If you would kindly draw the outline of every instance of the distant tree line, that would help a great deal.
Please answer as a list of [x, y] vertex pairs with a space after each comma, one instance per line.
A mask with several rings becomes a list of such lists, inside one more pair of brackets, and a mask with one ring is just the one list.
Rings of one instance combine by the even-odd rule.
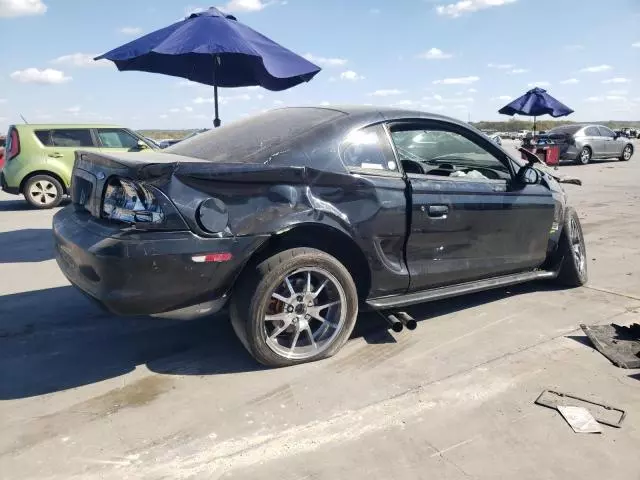
[[[529, 120], [519, 120], [511, 119], [507, 121], [488, 121], [470, 122], [473, 126], [481, 130], [493, 130], [503, 132], [510, 132], [524, 130], [531, 130], [533, 126], [533, 119]], [[584, 122], [576, 122], [565, 120], [536, 120], [536, 126], [537, 130], [549, 130], [557, 126], [569, 124], [582, 123], [593, 123], [606, 126], [612, 129], [629, 128], [640, 126], [640, 121], [606, 121]]]

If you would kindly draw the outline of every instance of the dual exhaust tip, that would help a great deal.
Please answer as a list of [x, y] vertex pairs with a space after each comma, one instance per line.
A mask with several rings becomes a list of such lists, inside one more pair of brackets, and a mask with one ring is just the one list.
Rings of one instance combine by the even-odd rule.
[[385, 317], [387, 321], [390, 325], [392, 330], [397, 333], [403, 332], [402, 331], [405, 326], [409, 330], [415, 330], [417, 327], [417, 321], [412, 317], [405, 312], [398, 312], [394, 314], [390, 314]]

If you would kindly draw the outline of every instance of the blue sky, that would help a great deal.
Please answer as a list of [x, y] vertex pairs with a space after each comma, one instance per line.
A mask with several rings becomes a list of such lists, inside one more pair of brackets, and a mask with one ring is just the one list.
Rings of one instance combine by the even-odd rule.
[[0, 0], [0, 42], [4, 53], [0, 68], [0, 132], [24, 115], [30, 123], [73, 122], [111, 122], [135, 128], [184, 128], [211, 127], [213, 88], [159, 75], [135, 72], [119, 72], [110, 62], [98, 63], [89, 59], [144, 34], [179, 20], [193, 10], [215, 5], [235, 14], [239, 20], [324, 68], [311, 82], [282, 93], [258, 89], [223, 89], [220, 109], [223, 123], [277, 106], [334, 103], [400, 105], [476, 121], [506, 118], [496, 113], [501, 106], [537, 84], [574, 109], [573, 120], [640, 120], [640, 0], [461, 0], [221, 0], [226, 3], [159, 0]]

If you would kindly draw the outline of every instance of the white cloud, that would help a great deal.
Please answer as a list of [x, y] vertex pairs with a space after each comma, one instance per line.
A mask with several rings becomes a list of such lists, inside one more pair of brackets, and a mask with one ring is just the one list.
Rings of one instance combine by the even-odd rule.
[[123, 27], [118, 30], [119, 32], [125, 35], [133, 36], [138, 35], [142, 33], [142, 28], [138, 27], [134, 27], [126, 26], [127, 27]]
[[442, 84], [446, 85], [463, 84], [471, 84], [477, 82], [480, 78], [476, 76], [468, 76], [466, 77], [450, 78], [446, 78], [441, 80], [437, 80], [433, 81], [433, 84]]
[[187, 106], [185, 106], [184, 109], [184, 111], [188, 112], [192, 112], [193, 111], [193, 107]]
[[640, 48], [640, 42], [636, 42], [631, 45], [631, 46], [635, 48]]
[[395, 106], [410, 106], [415, 104], [416, 102], [406, 99], [405, 100], [401, 100], [393, 103], [392, 105]]
[[[252, 12], [259, 11], [275, 3], [271, 1], [255, 0], [231, 0], [226, 4], [219, 7], [223, 11], [232, 13], [243, 12]], [[284, 1], [282, 4], [286, 4]]]
[[448, 104], [466, 104], [474, 102], [474, 98], [470, 97], [463, 97], [457, 96], [453, 98], [445, 98], [438, 94], [431, 96], [426, 96], [421, 99], [424, 101], [430, 102], [434, 101], [439, 103]]
[[528, 83], [527, 86], [532, 88], [535, 87], [547, 87], [551, 85], [551, 83], [547, 81], [538, 81], [540, 82], [536, 82]]
[[507, 101], [512, 99], [512, 97], [507, 95], [501, 95], [503, 96], [494, 97], [494, 100]]
[[608, 84], [624, 84], [632, 82], [629, 79], [621, 77], [616, 77], [618, 78], [613, 78], [601, 81], [603, 82], [601, 83]]
[[602, 65], [588, 67], [581, 69], [580, 72], [587, 73], [598, 73], [608, 71], [612, 69], [613, 68], [609, 65], [604, 64]]
[[604, 97], [594, 96], [590, 97], [589, 96], [586, 100], [585, 98], [585, 102], [594, 103], [602, 102], [604, 101]]
[[42, 15], [47, 11], [47, 7], [42, 0], [0, 0], [0, 17], [14, 17], [34, 15]]
[[469, 88], [467, 91], [467, 92], [472, 93], [477, 93], [477, 90], [474, 88]]
[[608, 95], [604, 98], [608, 101], [625, 101], [626, 99], [626, 97], [618, 95]]
[[513, 65], [509, 64], [496, 64], [490, 63], [487, 66], [490, 68], [503, 69], [509, 69], [513, 68]]
[[452, 18], [456, 18], [466, 13], [470, 13], [489, 8], [506, 5], [514, 2], [517, 0], [460, 0], [459, 2], [443, 5], [436, 6], [436, 10], [439, 15], [448, 16]]
[[178, 108], [173, 108], [169, 109], [169, 112], [172, 113], [176, 113], [180, 112], [180, 109]]
[[399, 95], [405, 92], [404, 91], [397, 89], [382, 89], [374, 91], [368, 95], [372, 96], [377, 96], [382, 97], [398, 95]]
[[569, 78], [571, 79], [567, 79], [560, 82], [562, 84], [575, 84], [579, 83], [579, 80], [575, 78]]
[[347, 62], [347, 60], [343, 58], [336, 58], [317, 56], [310, 53], [306, 53], [303, 57], [311, 62], [321, 66], [331, 67], [344, 66]]
[[381, 10], [377, 8], [373, 8], [369, 10], [369, 13], [376, 15], [381, 13]]
[[529, 70], [527, 69], [519, 68], [515, 68], [517, 69], [513, 69], [508, 73], [513, 74], [521, 74], [529, 72]]
[[443, 52], [443, 51], [437, 48], [432, 48], [418, 55], [418, 58], [426, 59], [430, 60], [447, 59], [454, 57], [452, 54]]
[[64, 55], [51, 60], [52, 64], [74, 67], [93, 67], [108, 66], [111, 64], [106, 60], [95, 61], [94, 59], [98, 54], [76, 53], [72, 54]]
[[574, 44], [572, 45], [567, 45], [563, 47], [565, 51], [573, 52], [578, 51], [584, 49], [584, 45]]
[[362, 76], [351, 70], [347, 70], [349, 71], [342, 72], [340, 75], [340, 79], [344, 80], [353, 81], [357, 81], [366, 78]]
[[65, 111], [68, 113], [76, 115], [81, 111], [81, 106], [77, 105], [75, 106], [73, 106], [66, 109]]
[[10, 76], [13, 80], [23, 83], [50, 84], [61, 84], [72, 80], [72, 77], [67, 76], [66, 77], [62, 71], [51, 69], [40, 70], [36, 68], [29, 68], [13, 72]]
[[608, 95], [626, 95], [630, 92], [627, 90], [619, 89], [615, 89], [607, 92]]
[[[247, 101], [251, 99], [251, 96], [247, 94], [239, 94], [237, 95], [223, 96], [219, 96], [218, 100], [220, 104], [224, 104], [233, 101]], [[201, 104], [214, 103], [216, 98], [212, 97], [198, 97], [193, 100], [193, 103], [197, 104]]]

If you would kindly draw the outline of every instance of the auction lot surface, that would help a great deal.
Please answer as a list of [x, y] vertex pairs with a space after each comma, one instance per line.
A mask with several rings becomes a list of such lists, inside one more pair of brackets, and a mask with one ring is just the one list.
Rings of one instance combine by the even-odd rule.
[[[584, 186], [565, 186], [585, 229], [590, 273], [589, 287], [564, 291], [543, 285], [526, 285], [415, 307], [408, 311], [421, 320], [416, 332], [388, 333], [382, 320], [374, 314], [361, 315], [354, 337], [337, 356], [324, 362], [277, 370], [262, 369], [243, 351], [224, 316], [183, 323], [149, 318], [116, 318], [104, 313], [69, 286], [53, 260], [50, 228], [52, 213], [28, 210], [23, 200], [0, 193], [0, 478], [93, 479], [155, 478], [328, 479], [640, 479], [640, 371], [619, 369], [590, 347], [578, 325], [640, 322], [640, 153], [629, 162], [596, 162], [585, 167], [562, 166], [560, 170], [583, 179]], [[605, 427], [602, 435], [575, 434], [557, 412], [533, 404], [546, 387], [591, 398], [628, 410], [622, 429]]]

